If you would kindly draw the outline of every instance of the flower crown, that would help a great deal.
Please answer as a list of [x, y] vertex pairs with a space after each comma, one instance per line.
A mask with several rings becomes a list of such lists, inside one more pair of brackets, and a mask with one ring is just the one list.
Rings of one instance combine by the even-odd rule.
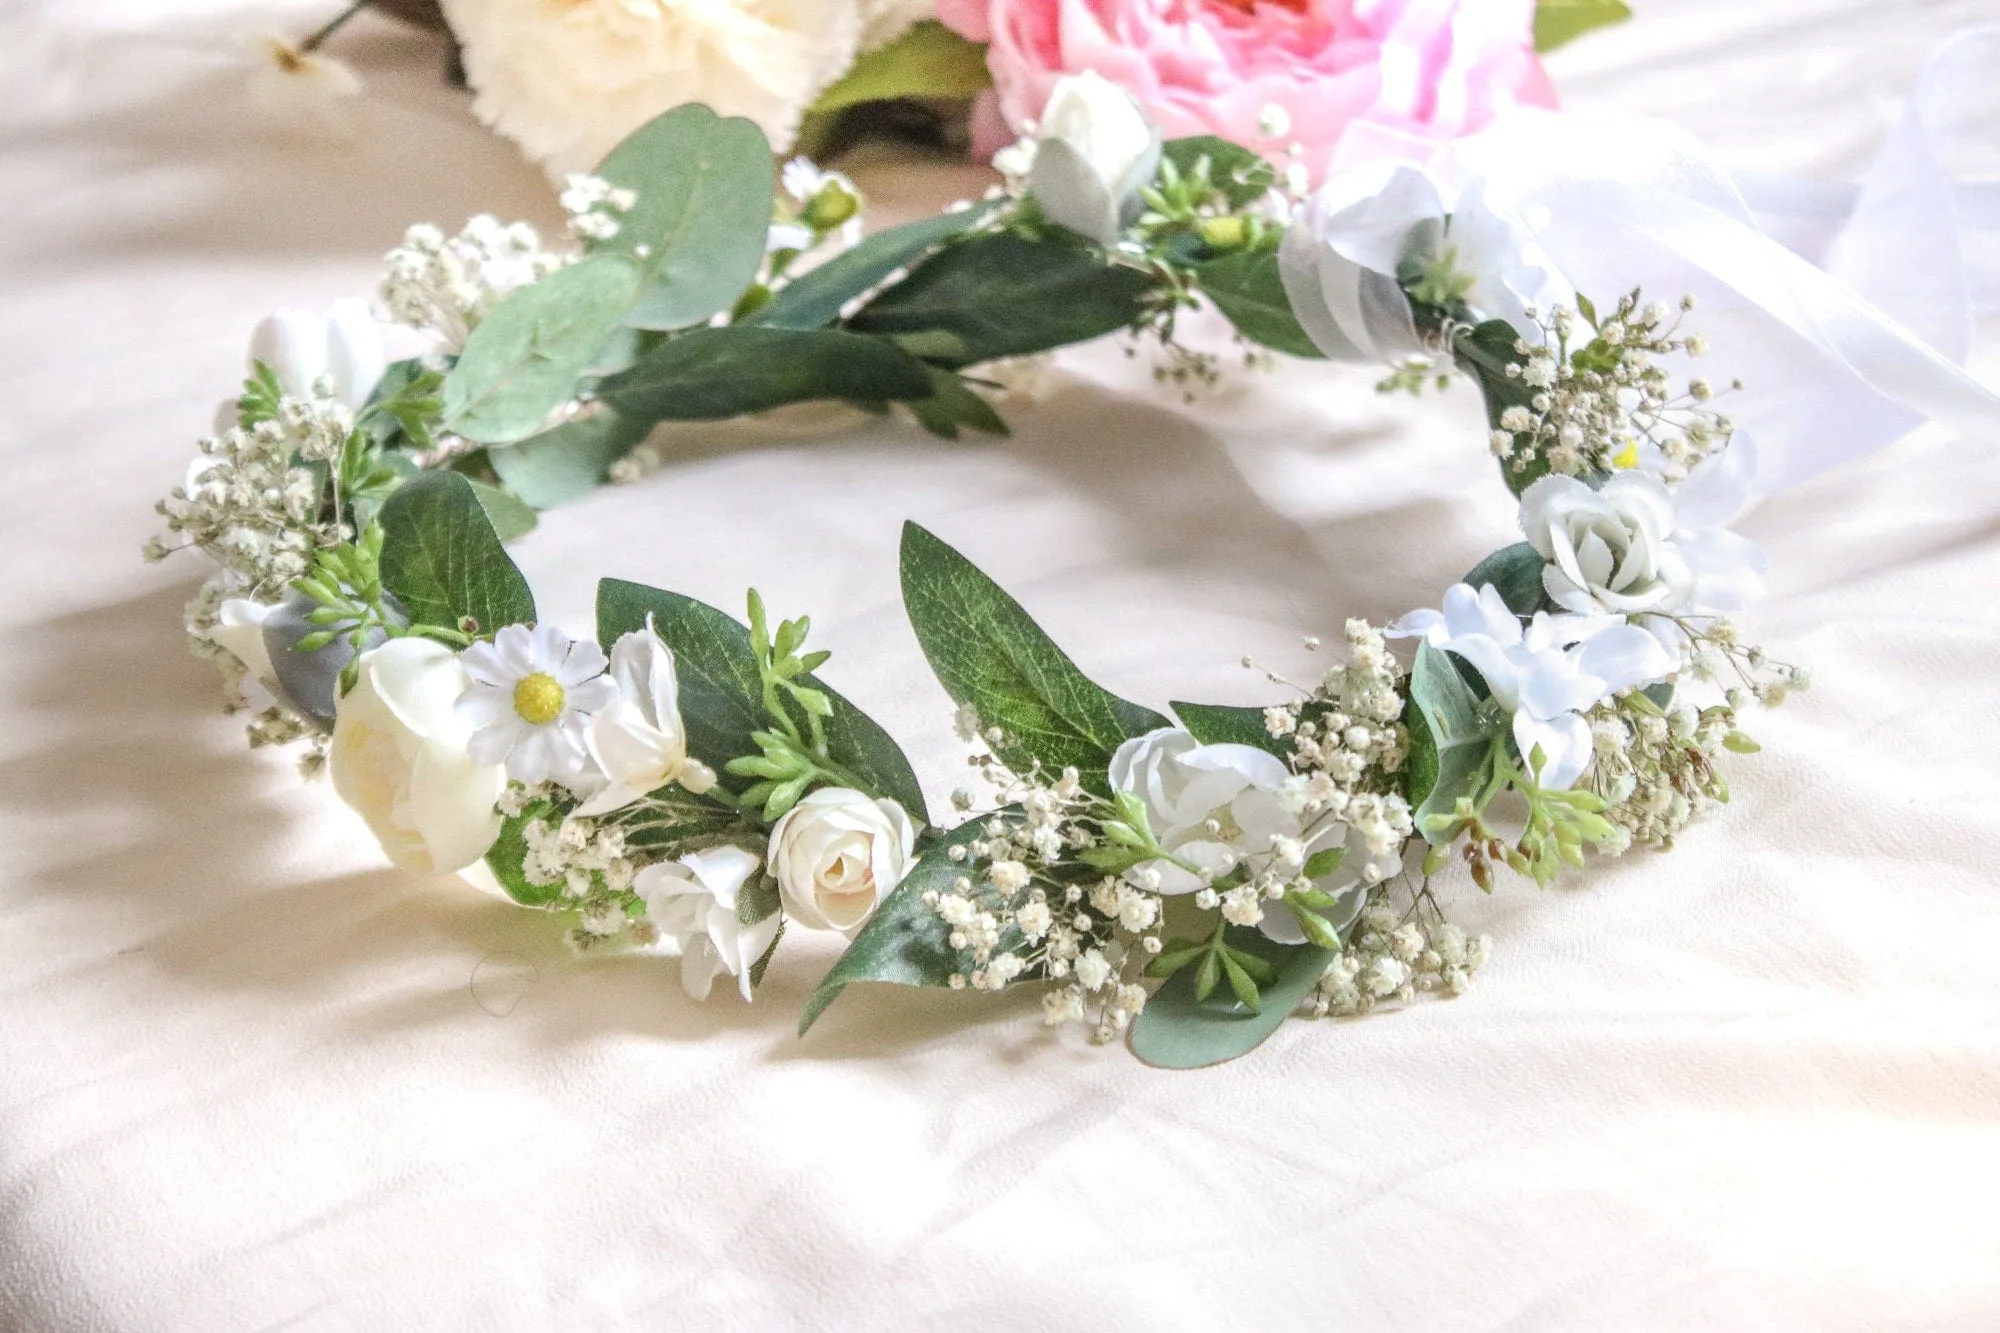
[[[265, 322], [244, 390], [162, 510], [171, 532], [151, 552], [197, 546], [221, 567], [187, 610], [193, 643], [227, 672], [255, 744], [300, 742], [398, 866], [425, 873], [487, 872], [516, 903], [561, 915], [573, 947], [677, 953], [686, 992], [700, 999], [722, 973], [749, 1000], [788, 927], [842, 932], [852, 942], [805, 1007], [800, 1033], [853, 981], [992, 990], [1038, 981], [1049, 1022], [1079, 1021], [1157, 1064], [1189, 1068], [1245, 1053], [1293, 1013], [1346, 1014], [1465, 987], [1490, 947], [1446, 921], [1438, 889], [1454, 862], [1484, 891], [1505, 871], [1539, 883], [1637, 845], [1666, 849], [1708, 804], [1729, 799], [1725, 752], [1752, 753], [1745, 714], [1807, 686], [1807, 673], [1745, 642], [1731, 619], [1759, 590], [1763, 553], [1724, 526], [1750, 492], [1756, 452], [1718, 405], [1735, 388], [1668, 369], [1705, 351], [1689, 300], [1579, 294], [1486, 183], [1408, 167], [1337, 181], [1303, 204], [1266, 159], [1214, 138], [1162, 141], [1124, 95], [1088, 75], [1059, 86], [1037, 138], [1002, 157], [1008, 183], [984, 199], [861, 238], [853, 183], [797, 160], [778, 172], [756, 127], [689, 105], [652, 121], [564, 194], [575, 245], [552, 252], [527, 228], [478, 217], [456, 236], [417, 226], [389, 256], [381, 323], [361, 302]], [[538, 621], [533, 593], [503, 547], [544, 508], [657, 463], [642, 442], [655, 422], [724, 419], [818, 399], [907, 413], [934, 434], [1005, 433], [988, 393], [1011, 360], [1120, 330], [1160, 341], [1166, 376], [1189, 385], [1217, 366], [1174, 340], [1176, 316], [1201, 305], [1221, 312], [1255, 360], [1325, 355], [1390, 361], [1389, 389], [1461, 373], [1477, 383], [1525, 539], [1485, 558], [1439, 604], [1383, 626], [1350, 620], [1326, 670], [1265, 709], [1173, 702], [1171, 717], [1090, 681], [1009, 594], [933, 533], [907, 525], [900, 558], [905, 607], [973, 758], [945, 828], [896, 741], [823, 680], [806, 617], [774, 621], [752, 590], [744, 621], [678, 593], [607, 578], [598, 587], [594, 642]]]

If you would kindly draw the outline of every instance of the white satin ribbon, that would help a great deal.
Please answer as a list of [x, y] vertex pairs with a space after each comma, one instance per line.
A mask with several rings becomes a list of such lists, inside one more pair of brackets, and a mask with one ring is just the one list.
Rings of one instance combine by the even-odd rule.
[[1711, 379], [1742, 378], [1747, 386], [1727, 410], [1761, 445], [1757, 492], [1771, 494], [1889, 443], [1926, 418], [2000, 444], [2000, 400], [1959, 367], [1971, 341], [1975, 293], [2000, 296], [2000, 269], [1989, 271], [1974, 224], [1990, 223], [2000, 211], [2000, 187], [1953, 181], [1952, 163], [1971, 149], [2000, 141], [2000, 27], [1961, 33], [1935, 55], [1870, 180], [1856, 191], [1762, 179], [1753, 183], [1766, 219], [1791, 219], [1790, 246], [1765, 230], [1742, 187], [1686, 133], [1666, 123], [1522, 111], [1462, 145], [1456, 168], [1484, 175], [1495, 204], [1512, 208], [1571, 284], [1601, 297], [1640, 285], [1649, 299], [1698, 298], [1694, 321], [1713, 346]]

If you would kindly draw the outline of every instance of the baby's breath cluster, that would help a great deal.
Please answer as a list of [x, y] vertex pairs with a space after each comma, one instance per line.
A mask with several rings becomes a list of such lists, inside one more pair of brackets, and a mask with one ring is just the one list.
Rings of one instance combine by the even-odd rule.
[[[386, 254], [387, 271], [379, 294], [390, 316], [401, 323], [434, 334], [446, 350], [459, 350], [481, 319], [506, 296], [548, 275], [566, 262], [563, 255], [546, 250], [533, 227], [523, 221], [504, 225], [490, 214], [472, 217], [457, 235], [448, 236], [434, 225], [420, 224], [409, 228], [402, 243]], [[609, 193], [585, 207], [584, 214], [601, 213], [613, 201]]]
[[1675, 353], [1697, 358], [1706, 350], [1702, 335], [1682, 332], [1682, 319], [1695, 305], [1691, 296], [1674, 305], [1659, 301], [1642, 305], [1636, 292], [1623, 297], [1605, 318], [1583, 297], [1576, 308], [1559, 305], [1538, 318], [1540, 342], [1518, 339], [1512, 349], [1521, 360], [1508, 363], [1505, 374], [1523, 388], [1525, 401], [1505, 408], [1491, 437], [1492, 452], [1517, 474], [1533, 470], [1573, 476], [1607, 473], [1651, 461], [1666, 482], [1679, 482], [1699, 461], [1726, 447], [1734, 428], [1728, 416], [1711, 406], [1719, 390], [1699, 376], [1678, 385], [1660, 359]]
[[613, 185], [599, 176], [573, 173], [568, 176], [559, 201], [567, 216], [570, 236], [582, 241], [602, 241], [614, 238], [620, 230], [620, 217], [636, 207], [638, 196], [634, 190]]

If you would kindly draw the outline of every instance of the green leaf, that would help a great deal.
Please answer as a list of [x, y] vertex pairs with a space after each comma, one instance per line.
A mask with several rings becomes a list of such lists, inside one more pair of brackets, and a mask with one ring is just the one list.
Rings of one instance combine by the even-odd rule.
[[1624, 21], [1631, 17], [1632, 11], [1623, 0], [1539, 0], [1534, 18], [1534, 39], [1537, 52], [1551, 51], [1592, 30]]
[[404, 448], [423, 452], [435, 447], [430, 425], [443, 406], [439, 394], [445, 376], [419, 359], [406, 359], [389, 364], [356, 419], [356, 424], [382, 449]]
[[597, 254], [625, 254], [641, 266], [644, 289], [624, 319], [638, 328], [662, 330], [692, 326], [731, 306], [755, 278], [762, 263], [774, 196], [773, 155], [760, 129], [747, 119], [719, 117], [705, 105], [689, 104], [673, 108], [632, 133], [606, 157], [596, 174], [637, 194], [636, 206], [620, 217], [618, 233], [594, 247]]
[[430, 471], [419, 474], [397, 489], [383, 505], [379, 518], [385, 537], [379, 568], [385, 588], [399, 600], [413, 622], [453, 628], [469, 616], [486, 636], [507, 625], [531, 623], [537, 616], [529, 585], [507, 554], [470, 480], [450, 471]]
[[1543, 579], [1545, 561], [1530, 543], [1518, 542], [1490, 555], [1465, 576], [1463, 581], [1477, 590], [1489, 583], [1495, 587], [1502, 599], [1517, 616], [1530, 617], [1548, 605]]
[[274, 368], [262, 360], [253, 362], [251, 373], [242, 384], [242, 391], [237, 401], [238, 424], [246, 429], [275, 418], [284, 393]]
[[1261, 1012], [1260, 996], [1257, 985], [1240, 962], [1227, 951], [1221, 951], [1215, 956], [1219, 958], [1231, 989], [1240, 1004], [1253, 1015]]
[[1196, 740], [1205, 745], [1231, 743], [1251, 746], [1283, 759], [1289, 759], [1291, 752], [1290, 740], [1271, 736], [1265, 724], [1265, 714], [1262, 708], [1195, 704], [1176, 701], [1170, 704], [1171, 710]]
[[[659, 635], [674, 651], [680, 688], [680, 704], [692, 754], [720, 772], [730, 761], [761, 753], [753, 735], [769, 724], [762, 702], [761, 678], [748, 629], [729, 615], [692, 598], [616, 579], [603, 579], [597, 587], [597, 627], [599, 640], [607, 653], [620, 635], [644, 629], [649, 612]], [[829, 757], [869, 783], [872, 795], [893, 798], [918, 823], [929, 822], [921, 787], [905, 755], [886, 731], [850, 702], [808, 673], [796, 682], [824, 694], [831, 710], [823, 723]]]
[[[1459, 336], [1453, 344], [1456, 364], [1480, 386], [1491, 429], [1500, 429], [1500, 417], [1511, 406], [1529, 407], [1536, 390], [1522, 379], [1506, 375], [1507, 366], [1524, 361], [1514, 347], [1521, 335], [1506, 320], [1490, 320]], [[1526, 468], [1517, 472], [1509, 461], [1499, 463], [1505, 482], [1517, 497], [1534, 481], [1548, 472], [1546, 457], [1538, 455]]]
[[956, 236], [984, 224], [1002, 204], [998, 200], [955, 212], [937, 215], [875, 233], [848, 250], [789, 281], [755, 314], [753, 323], [793, 329], [817, 329], [835, 320], [844, 306], [887, 280], [897, 269], [915, 269], [929, 253]]
[[1250, 1011], [1235, 995], [1196, 999], [1194, 980], [1186, 970], [1175, 975], [1154, 994], [1132, 1025], [1130, 1043], [1135, 1056], [1160, 1068], [1193, 1069], [1221, 1063], [1249, 1052], [1271, 1035], [1314, 988], [1327, 965], [1337, 956], [1334, 951], [1310, 945], [1277, 945], [1253, 929], [1231, 927], [1225, 940], [1233, 951], [1262, 959], [1275, 967], [1275, 979], [1261, 989], [1258, 1012]]
[[1250, 149], [1215, 136], [1201, 135], [1168, 140], [1162, 146], [1162, 163], [1169, 163], [1184, 178], [1192, 178], [1202, 157], [1209, 159], [1208, 178], [1225, 196], [1233, 207], [1239, 208], [1261, 199], [1276, 182], [1275, 170], [1267, 159]]
[[1404, 718], [1411, 734], [1408, 793], [1417, 829], [1434, 843], [1427, 822], [1431, 815], [1452, 812], [1461, 796], [1470, 795], [1485, 772], [1494, 739], [1505, 734], [1507, 722], [1503, 709], [1492, 700], [1479, 700], [1445, 651], [1423, 641], [1419, 646], [1410, 681], [1410, 706]]
[[534, 529], [537, 522], [535, 511], [513, 493], [472, 480], [473, 492], [502, 543], [516, 540]]
[[482, 443], [510, 443], [536, 432], [554, 409], [574, 395], [578, 378], [631, 307], [643, 277], [637, 265], [622, 257], [610, 254], [586, 258], [510, 295], [478, 324], [445, 382], [443, 392], [445, 426]]
[[[1155, 278], [1137, 269], [1107, 263], [1099, 252], [1052, 240], [1032, 241], [1007, 231], [973, 237], [943, 250], [858, 312], [846, 325], [854, 331], [900, 337], [927, 335], [940, 350], [925, 356], [953, 369], [1006, 356], [1029, 354], [1092, 339], [1128, 326], [1143, 313], [1146, 298], [1155, 288]], [[938, 334], [956, 340], [939, 344]]]
[[522, 867], [528, 850], [524, 831], [527, 824], [536, 819], [554, 820], [555, 806], [547, 801], [536, 801], [524, 807], [520, 815], [505, 819], [499, 836], [485, 856], [486, 864], [511, 898], [518, 903], [528, 906], [547, 906], [563, 896], [564, 885], [561, 880], [539, 885], [528, 880]]
[[1301, 328], [1283, 288], [1276, 251], [1246, 251], [1198, 264], [1194, 269], [1201, 287], [1220, 312], [1250, 341], [1297, 358], [1322, 358], [1322, 354]]
[[801, 1037], [848, 985], [858, 981], [875, 981], [910, 986], [944, 987], [961, 964], [959, 953], [949, 945], [950, 927], [922, 900], [926, 891], [947, 892], [964, 870], [963, 863], [950, 859], [950, 850], [983, 837], [990, 815], [968, 820], [930, 847], [873, 915], [806, 1002], [797, 1028]]
[[922, 398], [933, 390], [925, 366], [889, 342], [836, 330], [793, 330], [752, 324], [689, 331], [654, 348], [629, 369], [601, 382], [600, 397], [618, 413], [637, 422], [726, 419], [814, 399], [888, 401]]
[[487, 457], [499, 478], [526, 503], [537, 509], [548, 509], [582, 495], [602, 481], [608, 468], [632, 449], [647, 434], [646, 426], [605, 409], [592, 416], [572, 421], [530, 437], [515, 444], [490, 450]]
[[973, 706], [984, 726], [1001, 728], [1004, 737], [993, 753], [1017, 772], [1028, 772], [1037, 760], [1052, 774], [1073, 765], [1089, 786], [1105, 791], [1108, 762], [1122, 741], [1168, 725], [1166, 717], [1117, 697], [1089, 680], [1013, 599], [959, 553], [913, 522], [903, 526], [901, 573], [905, 606], [917, 638], [945, 690], [956, 702]]
[[985, 61], [985, 45], [970, 41], [931, 19], [916, 23], [890, 44], [861, 54], [843, 76], [821, 93], [808, 110], [808, 115], [824, 115], [861, 103], [909, 98], [969, 100], [992, 85]]
[[[1340, 868], [1345, 859], [1346, 847], [1342, 846], [1326, 848], [1312, 854], [1305, 862], [1302, 873], [1308, 880], [1317, 880], [1333, 873]], [[1322, 906], [1330, 905], [1330, 901], [1315, 904]]]
[[1004, 436], [1009, 435], [1008, 427], [989, 402], [974, 390], [962, 376], [935, 366], [928, 366], [928, 370], [933, 388], [930, 396], [909, 400], [906, 405], [918, 422], [932, 434], [948, 439], [957, 440], [963, 428], [991, 435]]

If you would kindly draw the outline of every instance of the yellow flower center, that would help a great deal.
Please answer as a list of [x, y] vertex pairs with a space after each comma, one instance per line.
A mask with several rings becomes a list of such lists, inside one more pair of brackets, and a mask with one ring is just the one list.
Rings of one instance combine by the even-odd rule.
[[548, 674], [538, 672], [523, 677], [516, 686], [513, 703], [518, 715], [533, 725], [543, 725], [553, 721], [562, 713], [566, 694], [558, 680]]

